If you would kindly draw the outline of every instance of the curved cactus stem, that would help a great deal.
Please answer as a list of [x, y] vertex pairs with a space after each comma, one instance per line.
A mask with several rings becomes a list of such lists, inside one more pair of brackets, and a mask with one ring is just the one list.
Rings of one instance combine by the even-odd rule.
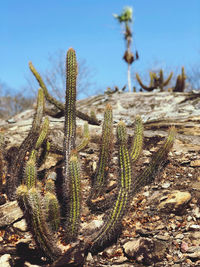
[[64, 105], [60, 102], [55, 99], [55, 98], [50, 95], [44, 82], [42, 78], [33, 65], [32, 62], [29, 62], [29, 67], [31, 71], [35, 77], [39, 84], [43, 90], [45, 97], [47, 100], [48, 101], [56, 106], [58, 109], [63, 110], [64, 110]]
[[[56, 106], [55, 107], [57, 108], [64, 113], [65, 109], [65, 105], [59, 101], [57, 100], [49, 94], [48, 90], [42, 78], [33, 65], [32, 62], [29, 62], [29, 67], [31, 71], [35, 77], [42, 89], [43, 89], [45, 97], [47, 100], [47, 101]], [[93, 118], [77, 110], [75, 115], [81, 119], [88, 121], [91, 124], [98, 125], [100, 124], [98, 120], [95, 118]]]
[[171, 72], [167, 79], [164, 81], [163, 82], [163, 86], [167, 86], [171, 79], [173, 75], [173, 72]]
[[138, 74], [136, 72], [136, 78], [138, 82], [143, 89], [147, 91], [152, 91], [152, 90], [156, 88], [154, 86], [150, 87], [144, 85], [141, 80]]
[[44, 120], [43, 125], [42, 123], [40, 134], [37, 140], [35, 147], [36, 150], [40, 148], [47, 136], [49, 128], [49, 120], [47, 116]]
[[142, 150], [143, 140], [143, 125], [141, 117], [138, 114], [135, 119], [135, 124], [134, 139], [132, 144], [131, 147], [130, 155], [132, 164], [136, 162], [140, 155]]
[[9, 200], [14, 200], [16, 197], [16, 189], [18, 185], [19, 185], [22, 178], [24, 163], [25, 163], [25, 159], [27, 152], [30, 153], [34, 148], [38, 138], [44, 110], [44, 97], [43, 90], [39, 88], [38, 93], [37, 102], [37, 106], [36, 110], [32, 124], [32, 126], [27, 137], [25, 139], [20, 146], [18, 153], [18, 157], [15, 158], [10, 170], [9, 169], [10, 178], [7, 182], [6, 187]]
[[155, 175], [155, 174], [158, 170], [159, 167], [163, 162], [166, 158], [168, 153], [171, 149], [173, 145], [175, 137], [176, 131], [174, 127], [172, 127], [169, 132], [168, 138], [167, 138], [165, 142], [162, 146], [153, 156], [149, 164], [148, 165], [140, 175], [134, 179], [132, 191], [133, 191], [133, 194], [136, 194], [141, 188], [142, 187], [150, 183], [154, 179]]

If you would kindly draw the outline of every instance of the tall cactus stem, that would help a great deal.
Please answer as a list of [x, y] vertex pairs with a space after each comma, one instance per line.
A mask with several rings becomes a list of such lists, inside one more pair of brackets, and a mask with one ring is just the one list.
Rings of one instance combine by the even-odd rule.
[[108, 104], [105, 109], [103, 126], [102, 127], [102, 136], [101, 147], [98, 165], [97, 170], [94, 177], [94, 182], [93, 187], [95, 195], [97, 198], [102, 193], [105, 188], [107, 180], [108, 168], [110, 160], [111, 151], [112, 151], [113, 131], [113, 122], [112, 107]]
[[142, 150], [143, 140], [143, 125], [141, 117], [138, 114], [135, 119], [135, 124], [134, 139], [131, 146], [131, 150], [130, 155], [132, 164], [136, 162], [140, 155]]
[[125, 124], [122, 122], [120, 122], [117, 127], [117, 135], [119, 146], [119, 157], [120, 175], [119, 188], [117, 198], [113, 206], [111, 211], [110, 211], [107, 219], [99, 230], [95, 235], [91, 241], [90, 252], [94, 253], [98, 250], [103, 248], [105, 244], [106, 244], [110, 241], [117, 236], [121, 228], [121, 221], [123, 217], [128, 210], [128, 206], [130, 202], [131, 184], [132, 178], [132, 174], [129, 154], [127, 146], [127, 136]]
[[43, 125], [42, 123], [41, 131], [36, 143], [35, 148], [36, 150], [39, 149], [47, 136], [49, 128], [49, 120], [47, 116], [44, 120]]
[[81, 190], [80, 177], [80, 173], [78, 161], [78, 160], [76, 155], [74, 151], [70, 159], [69, 170], [70, 185], [69, 183], [70, 191], [69, 189], [70, 194], [69, 213], [69, 215], [67, 219], [67, 228], [66, 226], [67, 232], [66, 237], [66, 241], [70, 241], [75, 239], [78, 233], [79, 226], [80, 222], [81, 202]]

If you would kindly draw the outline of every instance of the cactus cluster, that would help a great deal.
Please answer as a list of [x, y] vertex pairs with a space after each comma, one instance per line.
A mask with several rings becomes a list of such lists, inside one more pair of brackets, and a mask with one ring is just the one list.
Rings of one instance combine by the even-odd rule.
[[[65, 106], [53, 99], [49, 94], [41, 78], [31, 63], [30, 66], [41, 87], [38, 92], [37, 107], [30, 132], [27, 137], [17, 151], [18, 155], [9, 169], [10, 174], [7, 178], [7, 192], [10, 199], [17, 198], [18, 202], [24, 213], [25, 218], [37, 245], [52, 264], [53, 266], [81, 266], [82, 262], [78, 262], [72, 263], [73, 246], [69, 249], [68, 244], [72, 242], [78, 242], [77, 248], [81, 247], [78, 237], [80, 224], [81, 212], [81, 207], [83, 203], [81, 192], [81, 170], [79, 164], [79, 157], [78, 152], [86, 147], [90, 139], [88, 126], [87, 122], [84, 126], [84, 132], [82, 142], [76, 145], [76, 116], [80, 115], [76, 109], [76, 86], [77, 68], [76, 55], [74, 50], [70, 48], [67, 53], [66, 64], [66, 95]], [[116, 134], [118, 150], [119, 172], [117, 187], [113, 194], [112, 202], [106, 195], [106, 191], [108, 183], [108, 173], [112, 159], [112, 148], [114, 145], [113, 120], [112, 107], [108, 104], [105, 109], [99, 157], [96, 171], [91, 180], [91, 194], [87, 202], [91, 208], [92, 212], [99, 211], [99, 206], [104, 206], [104, 210], [107, 209], [104, 223], [98, 230], [90, 236], [85, 238], [79, 253], [83, 252], [86, 256], [88, 252], [96, 253], [115, 240], [119, 235], [122, 229], [122, 218], [127, 214], [133, 196], [145, 185], [152, 181], [159, 166], [165, 159], [173, 144], [175, 132], [174, 128], [170, 130], [169, 135], [164, 144], [155, 154], [148, 166], [144, 169], [142, 173], [136, 176], [133, 172], [132, 166], [138, 159], [142, 151], [143, 139], [143, 126], [141, 116], [136, 116], [133, 142], [129, 145], [127, 132], [125, 123], [120, 121], [116, 128]], [[43, 172], [44, 178], [39, 176], [38, 168], [44, 160], [48, 159], [48, 154], [54, 145], [49, 143], [48, 139], [49, 127], [49, 121], [47, 117], [43, 120], [44, 112], [44, 97], [65, 113], [64, 134], [64, 139], [63, 148], [59, 147], [56, 148], [58, 153], [63, 155], [63, 172], [60, 176], [53, 172], [45, 174]], [[91, 116], [90, 121], [97, 121], [96, 116]], [[58, 189], [62, 196], [61, 198], [57, 193]], [[56, 188], [56, 182], [57, 184], [63, 188]]]
[[154, 72], [150, 72], [150, 82], [149, 86], [144, 85], [140, 78], [138, 74], [136, 72], [136, 78], [138, 82], [143, 89], [147, 91], [153, 91], [155, 89], [159, 88], [161, 92], [165, 89], [163, 88], [168, 85], [172, 77], [173, 73], [172, 71], [166, 80], [164, 80], [163, 72], [162, 69], [159, 71], [159, 76]]
[[[155, 89], [160, 89], [161, 93], [162, 92], [164, 91], [164, 87], [168, 85], [173, 75], [173, 72], [171, 72], [166, 80], [164, 80], [163, 76], [163, 72], [164, 71], [160, 70], [159, 75], [158, 77], [157, 74], [153, 72], [150, 72], [150, 82], [149, 86], [144, 85], [138, 73], [136, 73], [136, 78], [138, 82], [142, 88], [143, 89], [150, 92], [151, 91], [152, 91]], [[170, 89], [170, 91], [177, 92], [184, 92], [185, 88], [185, 84], [186, 76], [185, 71], [183, 66], [182, 69], [181, 74], [177, 76], [176, 82], [175, 86]]]

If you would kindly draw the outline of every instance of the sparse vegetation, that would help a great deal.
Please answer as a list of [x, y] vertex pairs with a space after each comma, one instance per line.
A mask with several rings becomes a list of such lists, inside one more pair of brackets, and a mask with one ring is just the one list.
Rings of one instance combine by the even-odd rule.
[[[81, 182], [81, 172], [79, 166], [79, 160], [76, 141], [76, 85], [77, 67], [75, 51], [71, 47], [67, 53], [67, 64], [66, 102], [64, 110], [65, 115], [63, 157], [64, 173], [55, 179], [62, 187], [62, 199], [58, 198], [55, 186], [54, 175], [50, 173], [47, 180], [43, 172], [42, 183], [41, 185], [37, 168], [40, 165], [41, 155], [45, 155], [44, 158], [49, 159], [43, 151], [49, 151], [46, 147], [48, 143], [48, 139], [49, 125], [48, 118], [43, 119], [45, 107], [45, 98], [46, 94], [44, 88], [39, 89], [37, 101], [37, 107], [32, 126], [30, 131], [27, 137], [13, 156], [15, 160], [11, 159], [6, 186], [9, 199], [13, 199], [17, 198], [37, 245], [49, 260], [49, 262], [54, 262], [51, 266], [75, 266], [82, 266], [85, 257], [80, 257], [72, 263], [72, 257], [74, 250], [85, 255], [89, 252], [94, 254], [102, 250], [108, 245], [115, 241], [120, 234], [122, 229], [122, 220], [125, 214], [127, 214], [133, 196], [144, 186], [152, 181], [159, 166], [165, 159], [173, 144], [175, 134], [175, 130], [172, 128], [167, 139], [162, 147], [155, 154], [149, 164], [140, 175], [136, 176], [132, 173], [132, 165], [139, 157], [142, 149], [143, 127], [141, 118], [137, 115], [135, 123], [135, 138], [129, 149], [128, 144], [128, 137], [125, 123], [121, 121], [117, 126], [117, 138], [119, 165], [119, 170], [118, 189], [115, 194], [110, 206], [105, 205], [109, 215], [105, 217], [104, 224], [90, 236], [85, 236], [84, 243], [77, 239], [80, 221], [82, 201], [80, 184]], [[95, 212], [95, 204], [98, 212], [98, 206], [110, 200], [105, 197], [105, 192], [107, 184], [107, 173], [109, 169], [112, 156], [111, 151], [108, 151], [111, 145], [113, 139], [112, 128], [112, 108], [108, 105], [105, 110], [104, 119], [102, 130], [102, 139], [100, 156], [97, 169], [91, 187], [97, 194], [93, 196], [93, 212]], [[71, 249], [66, 245], [75, 240], [77, 244]], [[89, 140], [87, 127], [86, 126], [85, 136], [87, 143], [83, 142], [86, 146]], [[59, 226], [63, 227], [64, 235], [59, 235]]]

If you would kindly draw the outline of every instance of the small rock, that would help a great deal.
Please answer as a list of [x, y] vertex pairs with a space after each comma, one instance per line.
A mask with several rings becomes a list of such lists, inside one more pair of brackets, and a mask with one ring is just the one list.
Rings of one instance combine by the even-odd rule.
[[193, 211], [194, 216], [198, 219], [200, 218], [200, 212], [199, 207], [196, 207]]
[[9, 202], [1, 206], [0, 207], [0, 227], [3, 227], [9, 225], [19, 219], [23, 217], [23, 213], [21, 209], [19, 207], [17, 203], [17, 201], [11, 201], [13, 202]]
[[184, 237], [185, 236], [181, 233], [178, 234], [174, 237], [177, 239], [183, 239]]
[[196, 225], [194, 224], [189, 226], [189, 230], [193, 231], [198, 230], [200, 231], [200, 225]]
[[91, 221], [89, 224], [85, 224], [82, 229], [82, 232], [89, 232], [89, 233], [94, 231], [96, 229], [100, 228], [103, 224], [103, 220], [95, 220]]
[[134, 259], [139, 263], [146, 264], [150, 264], [161, 261], [164, 258], [167, 247], [163, 242], [156, 240], [148, 238], [138, 238], [128, 242], [123, 245], [123, 248], [125, 256], [129, 259]]
[[91, 253], [88, 253], [86, 260], [87, 261], [91, 262], [92, 260], [93, 262], [93, 258]]
[[190, 238], [193, 239], [199, 239], [200, 242], [200, 231], [194, 231], [196, 232], [192, 232], [190, 235]]
[[164, 185], [163, 183], [161, 187], [164, 189], [165, 189], [169, 188], [171, 184], [169, 182], [165, 182]]
[[182, 212], [184, 208], [189, 202], [191, 199], [191, 194], [188, 192], [183, 192], [176, 190], [174, 191], [173, 191], [166, 196], [166, 199], [162, 199], [164, 200], [158, 205], [158, 209], [162, 211], [169, 212], [174, 212], [174, 213], [178, 212]]
[[200, 160], [194, 160], [190, 162], [190, 166], [193, 167], [200, 167]]
[[11, 267], [10, 260], [11, 262], [11, 255], [9, 254], [4, 254], [4, 255], [0, 257], [0, 266], [5, 267]]
[[189, 248], [188, 243], [187, 243], [184, 241], [182, 241], [181, 246], [181, 252], [183, 252], [184, 253], [185, 251], [186, 253]]
[[27, 225], [25, 219], [23, 219], [13, 224], [13, 227], [23, 232], [27, 231]]
[[198, 250], [192, 253], [187, 254], [188, 257], [192, 259], [200, 259], [200, 250]]
[[187, 252], [189, 253], [200, 252], [200, 246], [191, 246], [188, 250]]
[[171, 238], [170, 237], [169, 235], [157, 235], [156, 238], [160, 240], [167, 241]]
[[147, 191], [143, 193], [144, 196], [149, 197], [150, 193], [151, 192]]
[[189, 223], [192, 219], [192, 216], [189, 215], [187, 218], [187, 220]]
[[31, 263], [27, 262], [25, 262], [24, 265], [24, 267], [41, 267], [38, 265], [32, 265]]

